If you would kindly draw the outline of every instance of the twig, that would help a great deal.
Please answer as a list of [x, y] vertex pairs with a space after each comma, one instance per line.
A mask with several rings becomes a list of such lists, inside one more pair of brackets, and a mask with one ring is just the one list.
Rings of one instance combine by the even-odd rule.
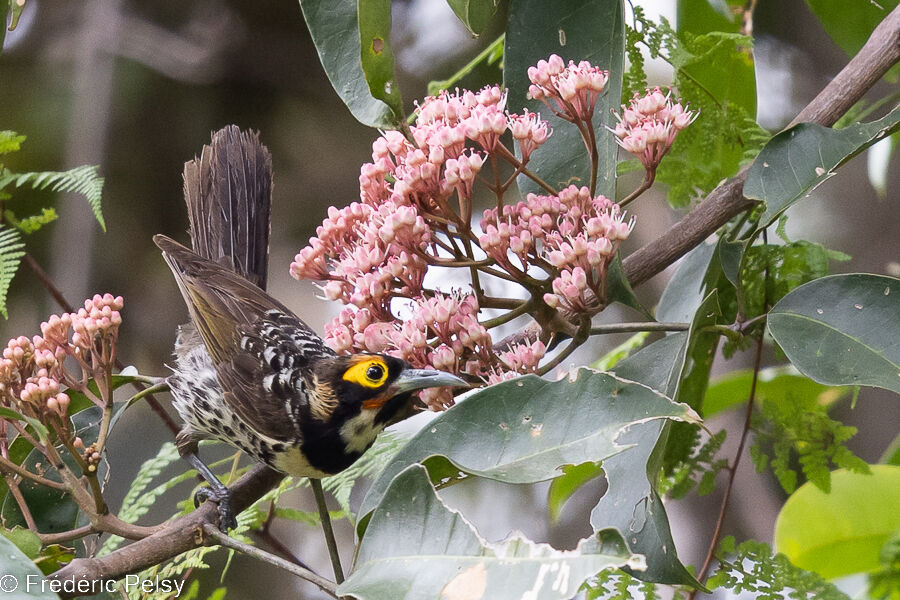
[[636, 199], [646, 191], [653, 185], [655, 178], [655, 169], [646, 171], [645, 172], [645, 176], [642, 184], [622, 200], [618, 204], [620, 208], [623, 208]]
[[[745, 420], [739, 444], [732, 463], [728, 468], [728, 477], [714, 531], [708, 551], [703, 564], [696, 577], [697, 581], [702, 581], [705, 577], [712, 561], [721, 533], [731, 494], [733, 484], [750, 428], [755, 396], [760, 368], [763, 344], [763, 340], [761, 336], [757, 344], [751, 388], [747, 406]], [[698, 590], [694, 589], [688, 597], [692, 600]]]
[[11, 494], [15, 500], [18, 507], [24, 519], [29, 530], [38, 534], [38, 528], [31, 512], [24, 497], [21, 492], [18, 482], [13, 475], [7, 474], [4, 478]]
[[283, 543], [274, 536], [267, 526], [251, 534], [265, 543], [273, 549], [278, 555], [295, 564], [312, 572], [314, 572], [311, 568], [290, 551]]
[[43, 546], [63, 543], [83, 537], [98, 532], [92, 525], [86, 525], [72, 530], [54, 533], [37, 533]]
[[313, 490], [317, 505], [323, 530], [328, 548], [331, 561], [335, 577], [338, 584], [343, 583], [344, 577], [339, 554], [323, 489], [321, 484], [321, 480], [314, 478], [309, 478], [310, 483]]
[[264, 551], [256, 547], [239, 541], [219, 531], [215, 525], [207, 523], [203, 527], [203, 531], [221, 545], [238, 551], [283, 569], [301, 578], [314, 584], [324, 592], [335, 598], [338, 598], [336, 584], [307, 569], [275, 555]]
[[596, 335], [620, 333], [651, 331], [687, 331], [690, 327], [690, 323], [664, 322], [644, 322], [642, 323], [618, 323], [598, 326], [590, 328], [590, 335]]
[[13, 472], [23, 477], [30, 479], [36, 483], [43, 486], [60, 491], [68, 491], [67, 486], [62, 483], [45, 478], [29, 471], [23, 467], [0, 455], [0, 470], [4, 470], [8, 472]]

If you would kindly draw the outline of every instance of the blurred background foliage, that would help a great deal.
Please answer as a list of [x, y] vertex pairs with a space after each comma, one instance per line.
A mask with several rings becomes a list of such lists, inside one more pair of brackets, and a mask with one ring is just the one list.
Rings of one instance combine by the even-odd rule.
[[[145, 374], [165, 375], [176, 326], [186, 320], [186, 310], [150, 236], [162, 232], [184, 241], [187, 224], [181, 193], [181, 166], [208, 142], [210, 132], [229, 123], [258, 130], [273, 154], [275, 174], [270, 291], [319, 331], [338, 305], [317, 301], [311, 284], [290, 279], [287, 269], [295, 252], [306, 243], [330, 205], [342, 206], [358, 198], [358, 168], [368, 157], [376, 132], [357, 123], [334, 93], [321, 68], [297, 3], [289, 0], [228, 1], [28, 0], [16, 29], [6, 35], [0, 55], [0, 128], [27, 135], [21, 151], [4, 158], [4, 164], [13, 171], [65, 170], [83, 164], [98, 164], [105, 183], [103, 210], [108, 231], [102, 233], [84, 199], [40, 191], [17, 191], [17, 206], [53, 206], [61, 218], [29, 238], [29, 250], [72, 304], [95, 292], [121, 294], [126, 300], [119, 356]], [[759, 124], [773, 132], [783, 127], [846, 62], [861, 41], [830, 38], [814, 14], [818, 2], [760, 0], [754, 24]], [[817, 198], [791, 208], [790, 237], [804, 236], [852, 256], [849, 262], [833, 264], [834, 271], [900, 274], [900, 234], [896, 229], [896, 208], [869, 184], [864, 153], [817, 191]], [[501, 31], [502, 13], [480, 38], [472, 38], [442, 0], [394, 0], [393, 40], [398, 80], [410, 111], [430, 80], [446, 78], [483, 49]], [[477, 527], [491, 539], [501, 539], [516, 525], [532, 538], [566, 548], [588, 532], [587, 515], [603, 483], [588, 485], [572, 499], [585, 498], [583, 509], [567, 511], [562, 522], [544, 526], [546, 485], [518, 488], [483, 482], [478, 486], [456, 486], [447, 495], [450, 504], [476, 506], [481, 493], [506, 499], [510, 515], [474, 514]], [[112, 504], [123, 497], [132, 475], [171, 435], [145, 406], [129, 411], [110, 445], [112, 467], [122, 478], [113, 478]], [[763, 486], [759, 477], [739, 477], [727, 530], [768, 542], [784, 493], [774, 476]], [[863, 389], [855, 410], [835, 416], [862, 432], [848, 446], [867, 462], [875, 462], [894, 434], [886, 415], [897, 415], [896, 400], [883, 390]], [[23, 266], [9, 293], [9, 319], [0, 323], [6, 337], [37, 332], [40, 321], [60, 310], [32, 272]], [[668, 511], [683, 562], [698, 564], [713, 523], [707, 516], [720, 503], [715, 494], [671, 505]], [[624, 253], [657, 236], [679, 217], [665, 204], [666, 188], [660, 184], [634, 208], [639, 224]], [[269, 566], [238, 557], [231, 569], [253, 569], [252, 577], [233, 577], [229, 595], [247, 597], [265, 576], [271, 596], [303, 584]], [[288, 523], [278, 533], [306, 561], [325, 572], [328, 560], [315, 528]], [[625, 338], [606, 336], [581, 348], [571, 362], [585, 364]], [[675, 1], [641, 2], [650, 16], [689, 17], [697, 12], [676, 11]], [[473, 90], [501, 76], [498, 67], [484, 65], [460, 83]], [[673, 269], [638, 289], [639, 296], [652, 304]], [[650, 62], [650, 84], [667, 84], [673, 77], [665, 65]], [[896, 85], [883, 80], [870, 95], [874, 99], [896, 91]], [[884, 186], [890, 192], [900, 183], [896, 170], [889, 171]], [[623, 188], [636, 187], [640, 173], [624, 174]], [[300, 494], [297, 506], [310, 508], [308, 494]], [[350, 539], [350, 526], [339, 522], [340, 534]], [[705, 0], [681, 3], [701, 11]], [[169, 516], [172, 507], [163, 507], [154, 516]], [[603, 320], [621, 318], [613, 310]], [[216, 586], [216, 576], [203, 585]]]

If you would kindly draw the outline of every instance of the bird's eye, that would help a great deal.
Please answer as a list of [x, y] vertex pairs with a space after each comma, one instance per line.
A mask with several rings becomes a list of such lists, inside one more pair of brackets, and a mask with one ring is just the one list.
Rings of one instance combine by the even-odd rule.
[[380, 383], [383, 377], [385, 371], [382, 365], [378, 364], [371, 364], [366, 371], [366, 378], [370, 381], [374, 383]]
[[388, 380], [388, 371], [387, 366], [383, 358], [378, 356], [364, 355], [355, 360], [343, 375], [343, 379], [367, 388], [373, 389], [381, 386]]

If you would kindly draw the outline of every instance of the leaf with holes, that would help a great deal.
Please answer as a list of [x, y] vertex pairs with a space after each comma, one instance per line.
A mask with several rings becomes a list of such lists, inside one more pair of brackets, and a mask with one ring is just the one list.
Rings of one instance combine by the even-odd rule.
[[357, 0], [301, 0], [300, 6], [323, 67], [335, 91], [358, 121], [371, 127], [395, 128], [399, 122], [388, 104], [372, 96], [360, 59], [361, 48]]
[[388, 105], [392, 109], [394, 121], [399, 122], [403, 119], [403, 103], [399, 87], [394, 79], [394, 60], [390, 41], [391, 27], [391, 0], [358, 0], [358, 17], [362, 68], [372, 96]]
[[361, 533], [365, 527], [365, 516], [377, 506], [394, 476], [410, 464], [425, 463], [434, 481], [447, 484], [469, 474], [507, 483], [532, 483], [560, 476], [562, 466], [600, 461], [626, 449], [615, 440], [625, 428], [639, 422], [661, 419], [697, 420], [696, 415], [685, 405], [673, 403], [669, 398], [643, 385], [612, 375], [581, 368], [563, 380], [549, 382], [534, 376], [525, 376], [479, 390], [436, 418], [413, 438], [388, 464], [370, 488], [362, 504], [358, 529]]
[[880, 387], [900, 393], [900, 279], [870, 274], [850, 274], [824, 277], [800, 286], [787, 295], [772, 308], [767, 319], [768, 331], [800, 371], [817, 382], [828, 385], [860, 385]]
[[612, 530], [601, 532], [581, 542], [574, 551], [558, 551], [546, 544], [536, 544], [518, 534], [498, 544], [487, 544], [461, 515], [449, 509], [437, 495], [424, 468], [413, 464], [397, 474], [390, 483], [373, 514], [367, 531], [359, 546], [354, 570], [337, 591], [339, 596], [349, 596], [363, 600], [416, 600], [422, 598], [529, 598], [535, 600], [563, 600], [572, 598], [587, 579], [604, 570], [631, 565], [641, 567], [641, 557], [631, 555], [619, 534]]

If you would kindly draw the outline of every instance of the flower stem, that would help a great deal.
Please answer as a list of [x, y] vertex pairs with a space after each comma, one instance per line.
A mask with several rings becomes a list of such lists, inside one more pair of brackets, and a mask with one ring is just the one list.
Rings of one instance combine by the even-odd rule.
[[628, 204], [637, 198], [651, 187], [655, 179], [655, 169], [645, 171], [645, 177], [641, 185], [632, 192], [621, 201], [618, 204], [620, 208], [624, 208]]
[[620, 323], [597, 326], [591, 328], [590, 335], [598, 335], [618, 333], [637, 332], [647, 331], [651, 332], [656, 331], [687, 331], [690, 327], [690, 323], [666, 322], [639, 322], [637, 323]]

